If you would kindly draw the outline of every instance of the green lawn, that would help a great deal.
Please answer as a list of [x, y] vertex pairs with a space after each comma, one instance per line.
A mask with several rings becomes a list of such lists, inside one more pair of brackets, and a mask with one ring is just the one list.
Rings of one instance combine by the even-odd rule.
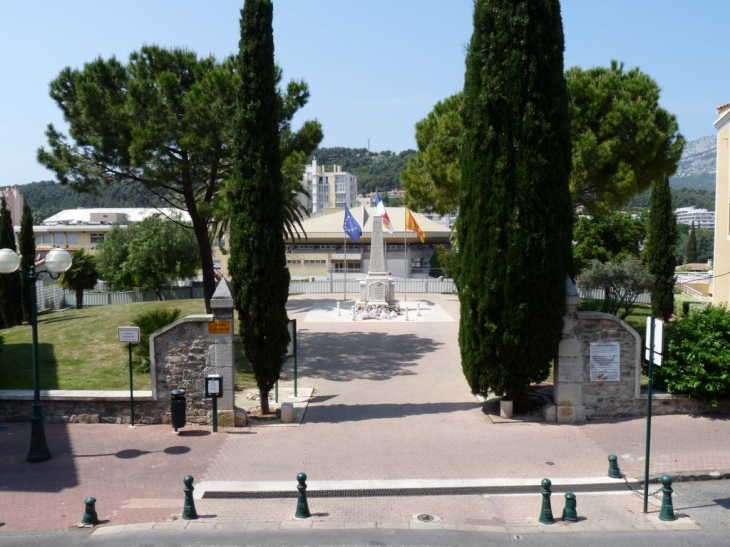
[[[133, 318], [142, 312], [157, 308], [180, 308], [183, 316], [205, 313], [204, 299], [192, 299], [87, 307], [81, 310], [71, 309], [38, 316], [39, 363], [42, 389], [87, 390], [123, 390], [129, 388], [128, 345], [117, 342], [117, 327], [131, 325]], [[0, 355], [0, 389], [29, 389], [33, 388], [31, 329], [28, 324], [1, 331], [5, 340], [4, 350]], [[234, 336], [234, 349], [236, 357], [236, 384], [239, 389], [255, 386], [250, 368], [243, 357], [238, 336]], [[150, 375], [134, 372], [134, 389], [149, 390], [151, 385]], [[234, 321], [236, 334], [238, 324]]]

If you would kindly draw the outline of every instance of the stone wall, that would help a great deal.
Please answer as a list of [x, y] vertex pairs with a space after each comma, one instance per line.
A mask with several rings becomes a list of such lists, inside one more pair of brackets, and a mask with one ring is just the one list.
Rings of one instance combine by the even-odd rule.
[[[170, 390], [185, 389], [187, 422], [195, 424], [212, 424], [212, 400], [204, 397], [204, 379], [207, 374], [220, 374], [223, 380], [224, 396], [218, 400], [218, 417], [220, 426], [234, 426], [233, 308], [233, 301], [225, 280], [219, 283], [211, 303], [213, 314], [188, 316], [177, 321], [150, 336], [152, 390], [134, 392], [135, 423], [144, 424], [170, 423]], [[77, 391], [41, 390], [41, 400], [46, 421], [76, 423], [130, 423], [130, 391]], [[0, 421], [30, 421], [33, 394], [30, 390], [0, 391]]]
[[[637, 332], [622, 320], [612, 315], [598, 312], [579, 312], [575, 328], [576, 337], [579, 341], [583, 365], [583, 395], [587, 418], [598, 416], [625, 416], [639, 414], [639, 404], [641, 372], [641, 339]], [[591, 343], [614, 342], [619, 343], [619, 374], [618, 381], [591, 381], [590, 368]]]
[[[581, 312], [577, 310], [581, 298], [569, 278], [567, 284], [567, 311], [564, 321], [563, 338], [560, 344], [554, 374], [553, 405], [546, 405], [543, 412], [547, 421], [556, 421], [560, 423], [580, 423], [590, 418], [646, 415], [648, 395], [641, 389], [642, 357], [643, 350], [641, 338], [637, 332], [622, 320], [612, 315], [598, 312]], [[723, 412], [730, 410], [730, 403], [723, 404], [717, 409], [710, 408], [697, 401], [681, 395], [672, 395], [654, 391], [652, 399], [652, 414]], [[598, 347], [591, 344], [618, 343], [618, 374], [613, 374], [591, 376], [591, 354], [593, 348], [598, 354]]]

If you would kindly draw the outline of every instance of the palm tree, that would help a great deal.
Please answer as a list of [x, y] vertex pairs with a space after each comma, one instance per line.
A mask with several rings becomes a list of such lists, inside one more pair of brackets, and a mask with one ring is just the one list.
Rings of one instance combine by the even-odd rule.
[[64, 288], [70, 290], [74, 290], [76, 294], [76, 309], [82, 309], [83, 301], [83, 291], [86, 289], [93, 289], [98, 279], [94, 256], [86, 253], [84, 249], [78, 249], [72, 253], [72, 264], [69, 270], [63, 273], [59, 279], [59, 284]]

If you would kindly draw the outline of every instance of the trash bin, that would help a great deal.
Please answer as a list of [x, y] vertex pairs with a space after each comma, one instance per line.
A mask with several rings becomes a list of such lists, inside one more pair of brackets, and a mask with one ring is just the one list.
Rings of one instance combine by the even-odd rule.
[[186, 404], [185, 391], [180, 389], [175, 389], [171, 391], [171, 423], [176, 433], [178, 429], [184, 427], [186, 423]]

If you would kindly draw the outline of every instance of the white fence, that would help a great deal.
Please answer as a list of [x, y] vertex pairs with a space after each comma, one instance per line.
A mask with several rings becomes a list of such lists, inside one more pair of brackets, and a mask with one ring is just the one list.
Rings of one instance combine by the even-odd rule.
[[[108, 292], [96, 291], [84, 291], [83, 302], [83, 306], [94, 306], [120, 304], [150, 301], [158, 300], [154, 290], [146, 290], [136, 289], [131, 291]], [[163, 300], [175, 300], [199, 298], [203, 298], [203, 287], [182, 287], [166, 288], [161, 291]], [[76, 295], [74, 291], [65, 291], [65, 300], [67, 305], [71, 307], [76, 307]]]
[[[581, 299], [585, 299], [602, 300], [605, 298], [605, 289], [585, 289], [578, 286], [577, 289], [580, 295]], [[638, 303], [647, 304], [651, 303], [650, 292], [644, 292], [639, 295], [636, 301]]]
[[[346, 280], [291, 281], [288, 294], [330, 294], [346, 293], [353, 296], [360, 293], [360, 280], [355, 278]], [[95, 306], [150, 301], [157, 300], [154, 290], [137, 290], [117, 292], [84, 291], [83, 306]], [[395, 280], [395, 294], [412, 293], [432, 293], [453, 294], [457, 292], [453, 279], [422, 278], [424, 279]], [[38, 309], [57, 309], [76, 306], [75, 292], [66, 290], [55, 284], [44, 285], [40, 283], [36, 285]], [[196, 298], [203, 298], [202, 286], [169, 288], [162, 291], [164, 301]], [[604, 289], [589, 290], [577, 287], [581, 298], [602, 300], [604, 296]], [[646, 292], [638, 296], [637, 303], [650, 304], [650, 293]]]
[[[352, 295], [360, 294], [360, 279], [348, 279], [347, 281], [341, 280], [295, 281], [290, 282], [289, 294], [301, 294], [346, 293]], [[395, 294], [412, 293], [456, 293], [456, 288], [452, 279], [423, 279], [395, 280]]]

